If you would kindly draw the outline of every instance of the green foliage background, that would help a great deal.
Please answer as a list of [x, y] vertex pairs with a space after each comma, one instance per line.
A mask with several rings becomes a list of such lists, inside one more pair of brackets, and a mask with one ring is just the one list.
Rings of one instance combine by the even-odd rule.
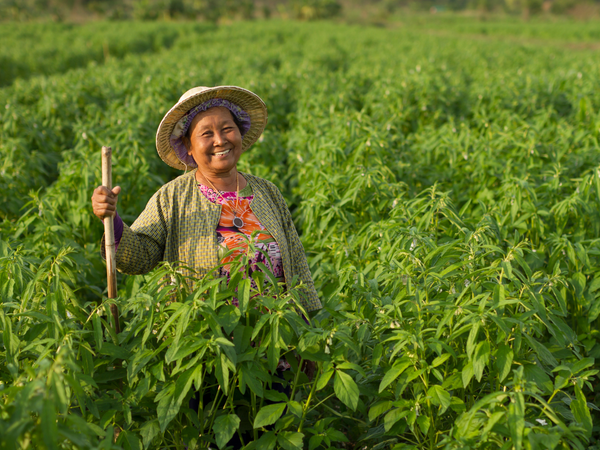
[[[586, 26], [557, 24], [550, 41], [526, 40], [543, 32], [543, 25], [524, 27], [522, 43], [507, 38], [500, 26], [486, 39], [467, 39], [461, 28], [442, 22], [436, 34], [409, 27], [391, 30], [328, 24], [271, 21], [219, 27], [189, 23], [2, 26], [2, 71], [0, 159], [0, 447], [5, 448], [149, 448], [220, 447], [238, 432], [248, 448], [517, 448], [594, 448], [597, 438], [597, 379], [600, 254], [599, 65], [591, 50], [579, 45]], [[325, 308], [307, 325], [293, 308], [294, 289], [275, 296], [251, 291], [248, 281], [238, 277], [228, 286], [209, 277], [192, 293], [174, 266], [160, 267], [147, 276], [119, 278], [123, 332], [116, 336], [110, 325], [99, 242], [103, 226], [92, 216], [89, 198], [100, 179], [100, 147], [113, 146], [114, 181], [122, 186], [119, 213], [130, 224], [159, 186], [178, 175], [161, 162], [154, 149], [154, 133], [163, 113], [192, 85], [238, 84], [257, 92], [269, 106], [269, 124], [263, 138], [241, 160], [242, 169], [277, 183], [290, 204]], [[275, 390], [274, 367], [282, 354], [294, 366], [286, 375], [289, 394]], [[319, 372], [312, 382], [297, 367], [299, 359], [317, 361]], [[197, 390], [205, 394], [199, 415], [186, 405]], [[234, 294], [243, 301], [239, 310], [226, 303]], [[57, 51], [49, 42], [73, 42]], [[167, 275], [170, 284], [160, 291], [158, 282]], [[23, 43], [36, 58], [23, 57]]]

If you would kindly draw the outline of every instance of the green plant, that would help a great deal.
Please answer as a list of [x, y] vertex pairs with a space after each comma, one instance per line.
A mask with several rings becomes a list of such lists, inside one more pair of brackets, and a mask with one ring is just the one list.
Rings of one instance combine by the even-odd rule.
[[[419, 22], [399, 29], [360, 28], [334, 24], [265, 21], [207, 28], [193, 24], [137, 23], [92, 24], [67, 29], [59, 24], [45, 26], [41, 35], [84, 42], [106, 28], [109, 40], [122, 31], [173, 36], [146, 53], [124, 38], [122, 54], [89, 65], [69, 56], [69, 48], [51, 54], [43, 39], [30, 41], [31, 53], [41, 55], [35, 67], [54, 67], [51, 58], [63, 63], [43, 76], [16, 76], [1, 90], [0, 177], [0, 430], [2, 448], [182, 448], [197, 445], [226, 448], [227, 437], [235, 435], [250, 448], [533, 448], [597, 448], [598, 389], [600, 264], [600, 191], [598, 63], [584, 47], [595, 36], [592, 25], [529, 23], [518, 28], [507, 22], [485, 22], [486, 39], [480, 39], [481, 21], [435, 18], [442, 34], [422, 33]], [[98, 250], [102, 224], [91, 216], [89, 198], [100, 177], [100, 146], [110, 144], [114, 151], [114, 183], [123, 186], [118, 211], [130, 224], [157, 188], [176, 175], [155, 156], [154, 133], [163, 113], [189, 86], [228, 84], [243, 85], [258, 93], [269, 106], [269, 124], [263, 136], [240, 160], [241, 169], [272, 180], [280, 187], [293, 212], [324, 308], [306, 324], [294, 306], [295, 288], [290, 279], [287, 292], [261, 278], [256, 292], [241, 275], [229, 284], [208, 277], [191, 293], [176, 266], [162, 266], [142, 277], [119, 276], [119, 299], [104, 299], [105, 269]], [[107, 310], [116, 301], [122, 315], [123, 332], [115, 336]], [[317, 363], [318, 375], [309, 381], [297, 357]], [[273, 366], [283, 355], [293, 368], [273, 377]], [[197, 390], [203, 406], [197, 414], [188, 407]], [[227, 304], [232, 295], [244, 299], [241, 310]], [[514, 34], [531, 41], [521, 44], [506, 38]]]

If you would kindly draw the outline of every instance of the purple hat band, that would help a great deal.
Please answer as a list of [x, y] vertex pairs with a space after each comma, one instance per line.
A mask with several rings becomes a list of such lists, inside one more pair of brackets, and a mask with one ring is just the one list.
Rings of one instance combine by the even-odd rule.
[[195, 116], [199, 113], [207, 110], [211, 108], [220, 106], [225, 107], [230, 111], [235, 118], [239, 126], [242, 137], [250, 130], [251, 122], [249, 114], [238, 106], [227, 100], [219, 98], [215, 98], [206, 101], [193, 108], [184, 116], [178, 121], [174, 128], [170, 138], [170, 143], [179, 158], [186, 166], [194, 168], [198, 166], [192, 156], [188, 155], [188, 151], [182, 139], [186, 134]]

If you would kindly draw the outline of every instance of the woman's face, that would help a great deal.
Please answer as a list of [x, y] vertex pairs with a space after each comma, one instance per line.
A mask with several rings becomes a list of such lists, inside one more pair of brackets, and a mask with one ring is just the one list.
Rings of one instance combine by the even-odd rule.
[[189, 139], [184, 137], [184, 143], [188, 150], [188, 154], [192, 155], [198, 166], [198, 170], [204, 175], [226, 175], [236, 168], [237, 163], [242, 153], [242, 137], [239, 129], [233, 119], [231, 112], [226, 107], [214, 107], [196, 115], [190, 126]]

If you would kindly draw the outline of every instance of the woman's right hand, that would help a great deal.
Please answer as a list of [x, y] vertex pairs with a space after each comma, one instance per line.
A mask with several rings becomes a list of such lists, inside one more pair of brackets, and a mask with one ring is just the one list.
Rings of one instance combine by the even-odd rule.
[[116, 186], [110, 191], [106, 186], [100, 186], [95, 189], [91, 199], [92, 201], [93, 211], [96, 216], [102, 220], [106, 217], [110, 217], [116, 215], [116, 208], [119, 194], [121, 190], [120, 186]]

